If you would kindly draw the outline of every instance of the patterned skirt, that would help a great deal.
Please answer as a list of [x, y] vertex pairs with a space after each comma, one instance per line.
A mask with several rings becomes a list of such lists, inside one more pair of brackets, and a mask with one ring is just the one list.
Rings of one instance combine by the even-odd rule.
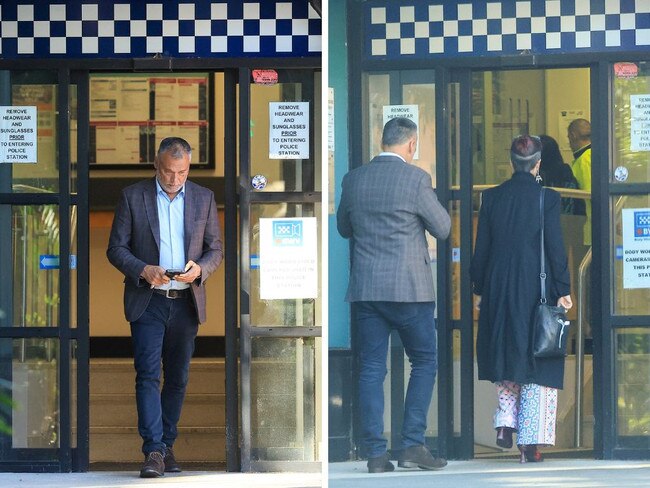
[[558, 396], [557, 389], [534, 384], [526, 384], [522, 385], [509, 381], [495, 382], [498, 395], [498, 406], [494, 418], [494, 427], [509, 427], [517, 430], [517, 445], [524, 445], [536, 444], [541, 445], [554, 445], [557, 411], [557, 400]]

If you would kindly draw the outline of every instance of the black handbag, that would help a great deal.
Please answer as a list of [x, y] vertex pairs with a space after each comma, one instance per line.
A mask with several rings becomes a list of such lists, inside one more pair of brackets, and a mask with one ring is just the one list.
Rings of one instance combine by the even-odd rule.
[[570, 322], [567, 318], [565, 309], [560, 306], [554, 306], [547, 304], [545, 284], [546, 279], [545, 266], [544, 235], [544, 187], [540, 194], [541, 240], [541, 270], [540, 274], [541, 292], [541, 296], [540, 301], [535, 310], [533, 320], [533, 330], [534, 334], [533, 349], [533, 354], [535, 358], [540, 358], [563, 357], [567, 355], [567, 339], [569, 330]]

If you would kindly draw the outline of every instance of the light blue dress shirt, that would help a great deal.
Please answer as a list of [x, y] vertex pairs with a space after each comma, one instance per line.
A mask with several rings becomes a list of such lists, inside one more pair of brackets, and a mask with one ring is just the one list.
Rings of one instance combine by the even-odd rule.
[[[170, 201], [169, 197], [162, 188], [156, 178], [157, 198], [157, 205], [160, 230], [160, 256], [159, 265], [165, 269], [184, 269], [186, 262], [184, 247], [184, 217], [185, 187], [184, 185], [174, 199]], [[160, 289], [182, 289], [189, 288], [189, 284], [177, 282], [176, 280], [171, 280], [169, 284], [159, 286]]]

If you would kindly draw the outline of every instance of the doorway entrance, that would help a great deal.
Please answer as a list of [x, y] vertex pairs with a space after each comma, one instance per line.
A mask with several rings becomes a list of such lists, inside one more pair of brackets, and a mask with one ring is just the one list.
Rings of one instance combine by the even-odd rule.
[[[283, 68], [264, 71], [270, 78], [256, 79], [248, 66], [225, 68], [219, 59], [182, 63], [183, 69], [174, 69], [170, 60], [152, 60], [144, 70], [134, 71], [131, 60], [87, 61], [78, 70], [74, 61], [60, 61], [39, 71], [10, 69], [0, 72], [0, 107], [36, 107], [33, 129], [39, 140], [35, 164], [0, 164], [0, 275], [5, 286], [0, 303], [0, 370], [5, 395], [16, 403], [1, 413], [9, 429], [0, 432], [0, 471], [86, 471], [93, 460], [93, 445], [107, 445], [104, 462], [124, 462], [123, 454], [133, 453], [132, 461], [141, 461], [135, 418], [134, 373], [128, 356], [129, 330], [122, 313], [122, 276], [114, 276], [104, 257], [114, 204], [123, 186], [153, 176], [152, 156], [162, 133], [177, 132], [192, 143], [194, 156], [189, 178], [215, 191], [225, 248], [225, 263], [208, 283], [208, 319], [196, 343], [203, 356], [191, 364], [189, 398], [181, 420], [179, 442], [185, 434], [188, 446], [179, 446], [179, 461], [217, 462], [231, 471], [295, 470], [320, 471], [321, 370], [320, 363], [321, 309], [319, 285], [314, 299], [267, 298], [259, 295], [259, 224], [263, 218], [313, 219], [320, 233], [321, 166], [320, 153], [320, 60], [281, 61]], [[271, 126], [278, 104], [300, 104], [301, 131], [300, 154], [271, 155]], [[122, 358], [116, 374], [110, 360], [97, 365], [98, 377], [90, 378], [94, 363], [91, 344]], [[252, 187], [253, 176], [261, 175], [268, 185]], [[315, 237], [316, 267], [320, 264], [320, 237]], [[210, 459], [191, 457], [197, 452], [209, 452]], [[125, 384], [125, 391], [110, 389]]]

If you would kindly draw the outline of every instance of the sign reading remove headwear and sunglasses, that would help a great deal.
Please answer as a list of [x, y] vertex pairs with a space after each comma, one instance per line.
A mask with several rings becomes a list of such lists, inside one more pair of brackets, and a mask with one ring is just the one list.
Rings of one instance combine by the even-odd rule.
[[37, 110], [35, 106], [0, 106], [0, 163], [37, 163]]

